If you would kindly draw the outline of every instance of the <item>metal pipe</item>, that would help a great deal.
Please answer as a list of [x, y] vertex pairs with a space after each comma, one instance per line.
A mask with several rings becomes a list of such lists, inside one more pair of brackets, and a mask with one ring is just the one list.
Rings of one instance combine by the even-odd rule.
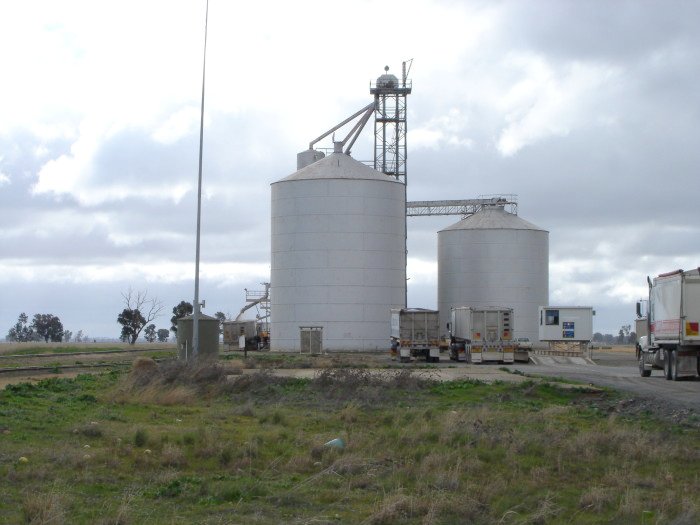
[[329, 130], [314, 140], [309, 143], [309, 149], [313, 149], [313, 145], [319, 141], [326, 137], [338, 129], [342, 127], [369, 109], [374, 107], [374, 103], [371, 103], [354, 114], [346, 119], [342, 122]]
[[[356, 141], [367, 122], [371, 116], [374, 112], [374, 103], [371, 108], [367, 110], [365, 114], [362, 118], [358, 123], [357, 130], [352, 139], [345, 149], [345, 153], [349, 155], [353, 145]], [[346, 139], [347, 142], [347, 136]]]

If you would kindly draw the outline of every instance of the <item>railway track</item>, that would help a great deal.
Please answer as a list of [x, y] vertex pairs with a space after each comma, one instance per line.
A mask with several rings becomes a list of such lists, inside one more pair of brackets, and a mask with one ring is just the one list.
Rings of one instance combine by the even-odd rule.
[[[80, 356], [91, 356], [113, 354], [144, 353], [154, 352], [154, 350], [145, 349], [116, 349], [112, 350], [99, 350], [87, 352], [65, 352], [57, 353], [49, 352], [33, 354], [4, 354], [0, 355], [0, 363], [2, 360], [17, 359], [42, 358]], [[165, 352], [168, 350], [155, 350]], [[171, 353], [175, 353], [174, 349]]]
[[130, 366], [131, 362], [114, 362], [112, 363], [100, 363], [90, 364], [68, 365], [40, 366], [12, 367], [0, 368], [0, 375], [5, 376], [17, 376], [30, 375], [38, 373], [54, 373], [62, 371], [75, 371], [102, 368], [121, 367]]

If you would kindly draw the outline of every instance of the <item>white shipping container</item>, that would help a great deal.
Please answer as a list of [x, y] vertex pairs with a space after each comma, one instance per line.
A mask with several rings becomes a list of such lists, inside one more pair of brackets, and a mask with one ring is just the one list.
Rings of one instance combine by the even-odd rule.
[[592, 307], [586, 306], [539, 306], [539, 340], [550, 342], [591, 342], [593, 333], [592, 320], [594, 312]]

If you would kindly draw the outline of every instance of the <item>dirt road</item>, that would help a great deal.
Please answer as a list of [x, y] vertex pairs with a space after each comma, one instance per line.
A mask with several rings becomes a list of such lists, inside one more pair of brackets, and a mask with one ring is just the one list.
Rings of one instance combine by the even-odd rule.
[[534, 356], [532, 363], [521, 365], [511, 365], [509, 369], [518, 370], [524, 373], [558, 377], [616, 389], [655, 399], [662, 399], [672, 404], [689, 408], [700, 409], [700, 377], [684, 378], [678, 381], [667, 381], [664, 377], [662, 371], [653, 371], [651, 377], [642, 378], [639, 373], [634, 352], [631, 350], [626, 352], [593, 352], [593, 360], [573, 360], [565, 358], [547, 358]]

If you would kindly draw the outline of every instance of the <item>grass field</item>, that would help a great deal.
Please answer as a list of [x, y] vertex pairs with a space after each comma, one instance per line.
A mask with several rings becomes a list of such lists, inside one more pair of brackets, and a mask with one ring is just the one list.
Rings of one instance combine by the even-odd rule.
[[[265, 371], [227, 377], [219, 365], [192, 370], [174, 362], [155, 363], [140, 358], [130, 373], [118, 371], [9, 386], [0, 392], [0, 523], [92, 523], [115, 524], [168, 523], [417, 523], [695, 523], [700, 522], [698, 429], [608, 410], [618, 402], [615, 392], [592, 392], [530, 382], [488, 385], [473, 381], [433, 382], [428, 371], [386, 370], [374, 375], [365, 369], [327, 368], [310, 380], [275, 377]], [[343, 440], [343, 448], [323, 445], [336, 437]]]

